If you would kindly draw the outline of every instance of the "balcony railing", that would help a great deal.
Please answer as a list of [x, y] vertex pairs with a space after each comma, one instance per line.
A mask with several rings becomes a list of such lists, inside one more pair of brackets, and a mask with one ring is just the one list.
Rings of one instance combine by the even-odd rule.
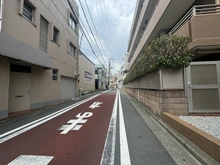
[[215, 4], [213, 5], [197, 5], [192, 7], [180, 20], [169, 32], [168, 35], [172, 35], [177, 31], [188, 21], [193, 17], [197, 15], [211, 14], [216, 13], [220, 13], [220, 4]]

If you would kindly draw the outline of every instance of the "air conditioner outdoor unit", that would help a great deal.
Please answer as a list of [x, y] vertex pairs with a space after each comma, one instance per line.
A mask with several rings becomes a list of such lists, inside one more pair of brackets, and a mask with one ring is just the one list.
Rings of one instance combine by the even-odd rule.
[[76, 71], [75, 72], [75, 77], [79, 77], [80, 74]]

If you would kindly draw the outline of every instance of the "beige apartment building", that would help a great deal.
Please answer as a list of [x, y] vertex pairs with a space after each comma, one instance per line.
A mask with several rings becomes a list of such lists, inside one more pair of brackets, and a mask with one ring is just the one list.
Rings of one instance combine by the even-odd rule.
[[0, 0], [0, 75], [1, 79], [0, 84], [0, 118], [4, 118], [7, 117], [9, 113], [30, 109], [40, 108], [60, 101], [61, 100], [73, 98], [78, 94], [78, 67], [79, 63], [78, 58], [78, 36], [79, 32], [78, 15], [78, 8], [74, 0], [55, 0], [51, 1], [45, 0]]
[[175, 70], [161, 69], [157, 72], [151, 73], [144, 76], [137, 80], [131, 82], [125, 85], [127, 91], [147, 107], [161, 116], [161, 112], [168, 112], [179, 115], [181, 114], [198, 113], [220, 113], [220, 58], [220, 0], [138, 0], [137, 3], [132, 26], [130, 33], [130, 37], [128, 45], [128, 61], [129, 63], [128, 70], [131, 68], [152, 40], [163, 35], [182, 35], [189, 36], [191, 40], [189, 44], [189, 49], [194, 55], [193, 60], [189, 67], [179, 70]]
[[79, 57], [79, 80], [78, 78], [79, 86], [79, 90], [81, 95], [91, 92], [94, 92], [95, 90], [95, 64], [82, 52], [80, 52]]

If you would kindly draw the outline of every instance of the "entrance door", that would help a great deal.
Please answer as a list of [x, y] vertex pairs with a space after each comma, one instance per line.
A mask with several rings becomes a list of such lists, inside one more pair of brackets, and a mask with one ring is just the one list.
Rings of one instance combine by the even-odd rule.
[[12, 72], [10, 74], [10, 83], [9, 100], [9, 113], [18, 111], [30, 109], [30, 89], [31, 79], [31, 75], [30, 73]]
[[219, 85], [219, 66], [220, 62], [194, 62], [190, 64], [190, 65], [186, 70], [187, 75], [187, 79], [188, 97], [189, 113], [220, 113], [220, 102], [219, 98], [220, 94]]

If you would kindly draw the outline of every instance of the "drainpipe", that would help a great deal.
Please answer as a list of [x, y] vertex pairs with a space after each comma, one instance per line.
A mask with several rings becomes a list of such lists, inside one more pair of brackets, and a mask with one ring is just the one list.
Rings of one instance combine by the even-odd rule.
[[0, 0], [0, 33], [2, 30], [2, 16], [3, 10], [4, 0]]

